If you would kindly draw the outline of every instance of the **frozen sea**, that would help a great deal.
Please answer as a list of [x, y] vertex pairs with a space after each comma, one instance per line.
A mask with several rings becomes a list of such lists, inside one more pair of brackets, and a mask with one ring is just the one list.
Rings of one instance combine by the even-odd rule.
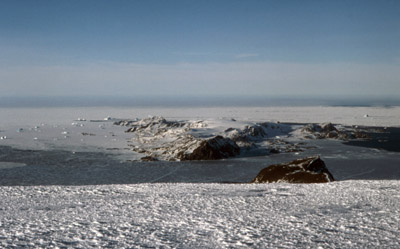
[[[400, 207], [400, 153], [396, 148], [388, 150], [373, 146], [355, 146], [332, 140], [308, 141], [311, 149], [298, 153], [288, 153], [202, 162], [135, 162], [133, 152], [126, 146], [131, 134], [125, 133], [126, 127], [116, 126], [104, 118], [131, 119], [158, 115], [170, 120], [209, 120], [220, 123], [232, 119], [252, 122], [271, 121], [285, 123], [316, 123], [331, 122], [335, 124], [400, 128], [400, 107], [365, 107], [321, 106], [223, 107], [161, 107], [157, 106], [141, 107], [0, 107], [0, 180], [0, 247], [9, 248], [263, 248], [397, 248], [400, 243], [399, 211]], [[311, 155], [320, 155], [337, 181], [326, 184], [246, 184], [265, 166]]]

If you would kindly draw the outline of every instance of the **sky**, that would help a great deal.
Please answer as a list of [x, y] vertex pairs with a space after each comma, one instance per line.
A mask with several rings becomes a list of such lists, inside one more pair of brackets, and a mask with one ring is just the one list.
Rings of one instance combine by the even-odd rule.
[[267, 0], [227, 1], [189, 0], [177, 1], [157, 0], [135, 1], [71, 0], [67, 1], [41, 0], [1, 0], [0, 7], [0, 96], [131, 96], [140, 95], [173, 96], [222, 95], [277, 96], [281, 95], [298, 96], [328, 95], [333, 96], [397, 96], [400, 90], [400, 1], [356, 1], [313, 1]]

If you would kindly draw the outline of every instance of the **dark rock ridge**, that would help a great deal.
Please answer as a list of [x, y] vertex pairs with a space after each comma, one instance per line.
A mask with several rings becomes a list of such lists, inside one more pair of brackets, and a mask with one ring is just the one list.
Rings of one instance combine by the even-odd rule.
[[150, 162], [154, 161], [158, 161], [158, 159], [150, 156], [144, 156], [146, 157], [142, 157], [141, 160], [141, 161]]
[[179, 160], [215, 160], [232, 157], [236, 156], [240, 154], [240, 148], [235, 142], [228, 138], [225, 138], [221, 136], [217, 136], [207, 140], [202, 141], [197, 148], [193, 150], [193, 152], [186, 154], [183, 152], [178, 154]]
[[326, 138], [343, 140], [356, 139], [368, 139], [369, 137], [366, 132], [356, 128], [346, 128], [348, 129], [343, 128], [339, 129], [335, 127], [336, 126], [331, 123], [325, 123], [321, 124], [309, 124], [303, 127], [301, 131], [307, 133], [308, 133], [312, 136], [307, 136], [307, 138], [325, 139]]
[[321, 158], [317, 156], [315, 157], [310, 157], [302, 159], [298, 159], [288, 163], [272, 165], [266, 168], [262, 169], [259, 173], [250, 183], [271, 183], [276, 182], [299, 183], [323, 183], [335, 181], [332, 175], [328, 170], [323, 160], [319, 159]]
[[[264, 155], [272, 153], [289, 152], [293, 152], [302, 151], [296, 144], [286, 141], [285, 141], [279, 137], [281, 136], [285, 137], [293, 130], [289, 125], [281, 124], [278, 122], [274, 123], [268, 122], [261, 123], [256, 123], [252, 125], [247, 125], [242, 128], [229, 128], [224, 131], [224, 136], [225, 136], [233, 140], [242, 150], [242, 155]], [[268, 148], [266, 148], [266, 144], [268, 144]]]
[[267, 128], [262, 124], [256, 124], [252, 126], [246, 126], [241, 130], [237, 129], [233, 129], [229, 131], [234, 131], [234, 133], [232, 133], [231, 138], [235, 141], [253, 141], [260, 140], [264, 138], [268, 137], [268, 135], [265, 128]]

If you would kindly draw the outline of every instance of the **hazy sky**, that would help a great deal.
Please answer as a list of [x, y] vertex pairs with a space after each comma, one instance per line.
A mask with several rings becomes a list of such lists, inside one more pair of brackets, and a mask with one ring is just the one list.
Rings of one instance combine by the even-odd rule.
[[81, 1], [1, 0], [0, 5], [0, 95], [6, 96], [23, 95], [219, 95], [305, 95], [309, 94], [338, 95], [396, 95], [400, 93], [400, 1], [330, 1], [317, 0], [313, 1], [251, 1], [205, 1], [194, 0], [172, 1], [163, 0], [113, 1], [89, 0]]

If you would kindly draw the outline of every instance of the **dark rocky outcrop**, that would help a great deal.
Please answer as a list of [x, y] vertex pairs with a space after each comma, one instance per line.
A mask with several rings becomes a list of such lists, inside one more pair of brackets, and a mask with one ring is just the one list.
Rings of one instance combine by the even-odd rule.
[[158, 161], [158, 159], [154, 157], [150, 156], [144, 156], [146, 157], [142, 157], [141, 160], [142, 161], [147, 162]]
[[331, 123], [324, 123], [320, 125], [320, 131], [323, 132], [328, 132], [326, 133], [333, 132], [338, 132], [338, 129]]
[[239, 132], [238, 133], [236, 137], [233, 137], [233, 140], [238, 141], [251, 141], [260, 140], [264, 138], [268, 137], [268, 135], [263, 126], [259, 124], [255, 124], [257, 125], [250, 126], [246, 126]]
[[309, 124], [305, 126], [302, 130], [303, 132], [307, 132], [313, 134], [317, 139], [330, 138], [337, 138], [339, 139], [345, 134], [341, 132], [331, 123], [324, 123], [322, 124]]
[[198, 147], [194, 149], [192, 153], [185, 154], [183, 153], [179, 153], [178, 156], [180, 160], [215, 160], [232, 157], [236, 156], [240, 153], [240, 149], [238, 145], [233, 141], [231, 139], [220, 136], [215, 137], [207, 140], [202, 141]]
[[81, 135], [86, 136], [96, 136], [96, 134], [84, 132], [82, 132]]
[[310, 157], [302, 159], [298, 159], [288, 163], [272, 165], [266, 168], [262, 169], [259, 173], [250, 183], [268, 183], [277, 182], [300, 183], [324, 183], [334, 181], [334, 177], [332, 175], [328, 170], [324, 162], [318, 157]]
[[312, 132], [320, 132], [325, 133], [334, 132], [338, 132], [338, 129], [331, 123], [324, 123], [320, 124], [310, 124], [306, 125], [303, 129], [303, 131]]
[[307, 136], [307, 138], [326, 139], [324, 138], [335, 139], [343, 140], [356, 139], [367, 139], [371, 138], [367, 135], [367, 133], [356, 128], [344, 128], [338, 129], [331, 123], [325, 123], [321, 124], [309, 124], [303, 127], [301, 131], [307, 133], [308, 133], [313, 136]]

